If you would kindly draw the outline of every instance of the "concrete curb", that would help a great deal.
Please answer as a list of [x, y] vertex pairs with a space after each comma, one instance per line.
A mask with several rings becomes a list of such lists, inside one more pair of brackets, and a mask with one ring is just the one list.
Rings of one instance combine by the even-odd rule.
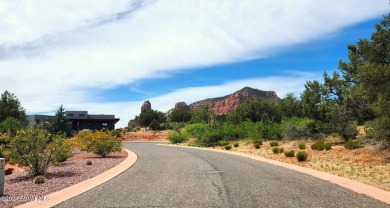
[[64, 189], [51, 194], [47, 196], [48, 201], [32, 201], [16, 207], [21, 208], [32, 208], [30, 207], [39, 208], [45, 208], [52, 207], [58, 204], [87, 191], [97, 186], [102, 184], [115, 177], [132, 166], [137, 160], [137, 156], [134, 152], [124, 149], [128, 153], [128, 157], [122, 162], [116, 166], [99, 175]]
[[258, 156], [245, 154], [243, 153], [221, 150], [195, 147], [183, 146], [160, 144], [159, 145], [180, 147], [187, 148], [218, 152], [228, 154], [245, 157], [270, 164], [275, 165], [282, 167], [299, 172], [307, 174], [312, 176], [329, 182], [343, 187], [358, 193], [363, 194], [383, 202], [389, 204], [390, 204], [390, 192], [382, 189], [365, 184], [349, 179], [338, 176], [328, 173], [308, 168], [282, 162], [265, 158]]

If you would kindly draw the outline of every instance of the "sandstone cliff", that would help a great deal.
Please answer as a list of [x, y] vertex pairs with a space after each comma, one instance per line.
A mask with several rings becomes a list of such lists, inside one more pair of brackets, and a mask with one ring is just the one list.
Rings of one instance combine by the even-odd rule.
[[244, 102], [249, 99], [262, 98], [274, 100], [279, 100], [279, 98], [274, 91], [264, 91], [248, 87], [244, 87], [244, 88], [232, 94], [222, 97], [216, 98], [212, 98], [196, 102], [189, 105], [189, 109], [193, 110], [194, 109], [198, 109], [207, 108], [213, 111], [216, 115], [224, 114], [228, 113], [230, 110], [234, 109]]

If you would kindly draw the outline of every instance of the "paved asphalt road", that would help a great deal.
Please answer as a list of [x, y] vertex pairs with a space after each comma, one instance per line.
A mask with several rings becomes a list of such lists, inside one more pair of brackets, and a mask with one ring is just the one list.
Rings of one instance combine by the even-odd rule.
[[317, 207], [390, 207], [389, 205], [313, 177], [276, 166], [237, 156], [201, 150], [166, 146], [160, 146], [155, 143], [124, 143], [124, 146], [138, 155], [138, 161], [128, 170], [111, 180], [89, 191], [62, 203], [57, 207]]

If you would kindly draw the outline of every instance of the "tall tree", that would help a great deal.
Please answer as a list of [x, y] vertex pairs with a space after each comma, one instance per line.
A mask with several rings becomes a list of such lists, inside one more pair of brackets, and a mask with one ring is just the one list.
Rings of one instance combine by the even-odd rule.
[[24, 125], [27, 125], [28, 122], [26, 116], [25, 110], [20, 103], [18, 99], [14, 94], [7, 91], [6, 91], [1, 95], [0, 106], [0, 123], [9, 117], [11, 117], [17, 119], [18, 121]]
[[66, 117], [65, 110], [65, 109], [62, 104], [57, 111], [54, 117], [52, 127], [52, 133], [57, 134], [64, 134], [68, 136], [71, 134], [71, 121]]

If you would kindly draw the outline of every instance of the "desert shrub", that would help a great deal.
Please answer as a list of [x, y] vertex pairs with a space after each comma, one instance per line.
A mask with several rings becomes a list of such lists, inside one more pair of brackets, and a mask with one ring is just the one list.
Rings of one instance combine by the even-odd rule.
[[254, 144], [255, 149], [260, 149], [260, 144], [256, 143], [257, 144]]
[[181, 143], [187, 141], [188, 137], [188, 135], [182, 132], [178, 132], [174, 131], [175, 132], [170, 132], [168, 135], [168, 140], [173, 144]]
[[212, 129], [209, 131], [205, 132], [205, 133], [202, 137], [202, 138], [197, 140], [197, 144], [201, 146], [207, 146], [205, 147], [215, 146], [217, 145], [219, 141], [223, 139], [223, 134], [222, 136], [218, 129]]
[[186, 132], [192, 136], [196, 138], [201, 138], [203, 135], [208, 129], [208, 125], [207, 124], [197, 123], [193, 123], [195, 124], [190, 124], [185, 126], [184, 128], [184, 132]]
[[303, 151], [299, 151], [296, 156], [298, 161], [302, 162], [300, 161], [306, 161], [308, 156], [307, 152]]
[[272, 147], [272, 151], [274, 154], [278, 154], [279, 152], [279, 148], [278, 147], [274, 147], [273, 149]]
[[349, 150], [351, 150], [361, 148], [363, 147], [363, 143], [362, 145], [361, 141], [357, 140], [351, 140], [347, 141], [344, 145], [345, 148]]
[[22, 123], [18, 120], [17, 119], [12, 117], [9, 117], [0, 123], [0, 132], [3, 133], [10, 133], [10, 134], [12, 137], [15, 136], [17, 131], [23, 129], [24, 127], [23, 123]]
[[229, 142], [227, 141], [219, 141], [218, 144], [220, 146], [224, 146], [229, 145]]
[[264, 140], [259, 139], [255, 139], [253, 142], [254, 145], [258, 144], [259, 146], [262, 145], [263, 141]]
[[271, 141], [270, 144], [271, 147], [277, 146], [280, 144], [276, 141]]
[[234, 143], [234, 146], [235, 148], [239, 147], [239, 143]]
[[28, 129], [24, 131], [18, 131], [13, 139], [9, 145], [11, 154], [10, 153], [10, 158], [11, 162], [18, 164], [19, 166], [27, 168], [30, 175], [35, 176], [40, 175], [44, 175], [48, 167], [55, 162], [56, 155], [62, 154], [68, 150], [64, 146], [64, 137], [60, 135], [53, 135], [49, 133], [46, 129], [38, 129]]
[[302, 150], [302, 149], [306, 149], [306, 144], [304, 143], [300, 143], [298, 146], [298, 148]]
[[295, 153], [295, 151], [293, 150], [288, 151], [284, 152], [284, 155], [287, 157], [294, 157]]
[[325, 146], [325, 150], [330, 150], [332, 147], [332, 143], [325, 143], [324, 148]]
[[311, 120], [307, 118], [303, 118], [291, 117], [292, 118], [283, 119], [282, 126], [283, 124], [284, 132], [284, 137], [291, 140], [303, 138], [307, 138], [311, 137], [311, 134], [308, 127], [308, 123], [312, 122], [311, 121]]
[[325, 149], [325, 145], [324, 140], [320, 140], [311, 145], [311, 149], [315, 150], [319, 150], [320, 151]]
[[229, 144], [224, 146], [225, 150], [231, 150], [232, 148], [233, 147]]
[[111, 133], [112, 136], [115, 136], [119, 138], [121, 137], [121, 132], [118, 130], [112, 130]]
[[160, 123], [156, 120], [155, 119], [147, 126], [153, 130], [158, 130]]
[[88, 160], [86, 161], [86, 165], [92, 165], [92, 161]]
[[41, 184], [45, 182], [45, 178], [42, 176], [36, 176], [34, 179], [34, 183], [37, 184]]
[[279, 153], [283, 153], [284, 152], [284, 148], [282, 147], [279, 148]]
[[112, 136], [109, 132], [103, 131], [96, 131], [84, 130], [80, 132], [77, 138], [79, 146], [79, 149], [83, 151], [92, 152], [95, 154], [99, 155], [102, 157], [104, 157], [113, 152], [119, 152], [122, 150], [121, 141], [116, 136]]

